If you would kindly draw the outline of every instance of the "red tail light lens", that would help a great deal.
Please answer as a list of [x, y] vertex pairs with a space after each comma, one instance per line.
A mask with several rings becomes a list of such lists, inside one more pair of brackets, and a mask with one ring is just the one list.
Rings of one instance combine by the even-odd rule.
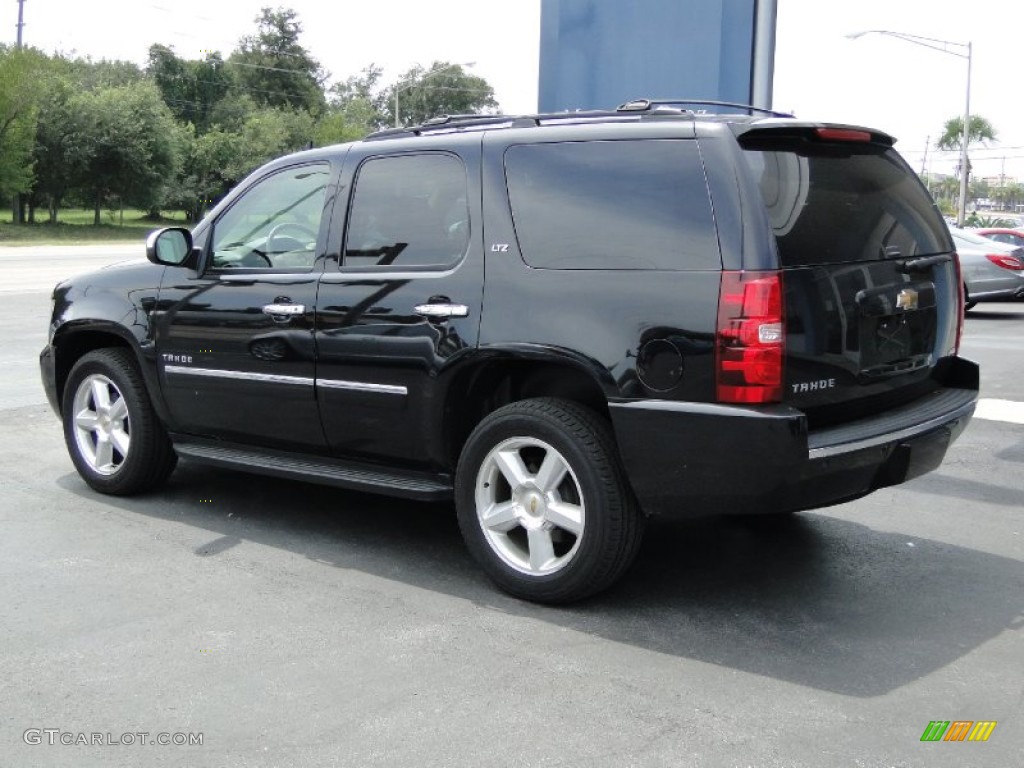
[[870, 132], [858, 130], [837, 128], [817, 128], [816, 133], [819, 139], [827, 141], [846, 142], [871, 142], [871, 136]]
[[777, 272], [758, 272], [726, 271], [722, 274], [719, 303], [716, 348], [716, 393], [718, 401], [724, 403], [768, 403], [782, 401], [782, 388], [785, 330], [783, 312], [782, 276]]
[[1019, 259], [1014, 256], [1003, 254], [986, 254], [986, 258], [991, 262], [1000, 267], [1014, 271], [1024, 271], [1024, 263]]

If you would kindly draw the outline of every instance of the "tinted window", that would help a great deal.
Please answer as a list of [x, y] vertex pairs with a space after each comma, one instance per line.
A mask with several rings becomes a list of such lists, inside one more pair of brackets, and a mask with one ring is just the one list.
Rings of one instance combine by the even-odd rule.
[[317, 239], [324, 207], [325, 192], [329, 176], [329, 166], [325, 164], [283, 170], [258, 182], [241, 196], [231, 208], [219, 218], [214, 226], [212, 269], [263, 268], [307, 271], [315, 261]]
[[760, 188], [777, 241], [783, 266], [854, 262], [942, 253], [952, 250], [942, 220], [927, 193], [914, 174], [893, 150], [844, 156], [819, 156], [786, 152], [748, 150], [744, 154]]
[[466, 251], [469, 240], [469, 219], [466, 175], [462, 162], [452, 155], [433, 154], [374, 158], [364, 163], [358, 172], [350, 214], [344, 260], [345, 266], [449, 266], [457, 262]]
[[509, 148], [505, 158], [507, 183], [517, 237], [525, 261], [533, 267], [560, 269], [720, 269], [720, 255], [705, 178], [695, 142], [682, 140], [646, 140], [522, 145]]

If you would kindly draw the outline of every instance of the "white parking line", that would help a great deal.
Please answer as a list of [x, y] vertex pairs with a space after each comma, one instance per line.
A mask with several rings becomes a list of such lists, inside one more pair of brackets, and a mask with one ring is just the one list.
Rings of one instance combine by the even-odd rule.
[[984, 398], [979, 400], [974, 416], [981, 419], [1000, 421], [1018, 424], [1024, 424], [1024, 402]]

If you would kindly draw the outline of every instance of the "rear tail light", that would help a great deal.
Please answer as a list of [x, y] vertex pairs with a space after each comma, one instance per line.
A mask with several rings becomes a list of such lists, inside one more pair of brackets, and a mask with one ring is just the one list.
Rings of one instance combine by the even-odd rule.
[[785, 326], [784, 327], [782, 278], [779, 272], [724, 271], [721, 280], [716, 343], [716, 397], [720, 403], [764, 403], [781, 402], [782, 393]]
[[953, 355], [958, 355], [960, 347], [963, 329], [965, 322], [965, 288], [963, 280], [960, 259], [958, 254], [954, 252], [953, 257], [957, 290], [958, 304], [957, 324], [955, 345], [953, 351]]
[[1014, 256], [1006, 254], [986, 254], [986, 258], [991, 262], [996, 265], [1003, 268], [1014, 271], [1024, 271], [1024, 262]]

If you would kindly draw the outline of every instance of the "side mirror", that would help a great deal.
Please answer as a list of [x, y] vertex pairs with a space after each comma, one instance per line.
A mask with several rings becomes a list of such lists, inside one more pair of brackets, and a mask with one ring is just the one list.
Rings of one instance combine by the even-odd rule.
[[193, 243], [190, 231], [184, 228], [172, 227], [154, 231], [148, 236], [146, 244], [146, 253], [148, 260], [156, 264], [168, 266], [188, 266], [193, 259]]

